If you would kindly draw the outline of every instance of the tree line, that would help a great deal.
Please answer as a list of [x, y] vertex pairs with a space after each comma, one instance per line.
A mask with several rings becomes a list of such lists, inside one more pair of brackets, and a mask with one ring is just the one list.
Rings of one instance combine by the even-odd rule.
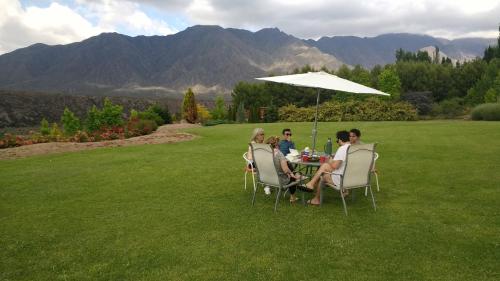
[[[391, 94], [391, 100], [397, 101], [402, 99], [411, 102], [418, 100], [425, 100], [430, 104], [428, 110], [418, 108], [420, 114], [428, 114], [432, 105], [446, 105], [452, 103], [462, 107], [472, 107], [479, 104], [498, 101], [500, 94], [500, 36], [497, 45], [488, 47], [484, 52], [484, 56], [470, 61], [453, 63], [449, 58], [438, 58], [439, 50], [436, 46], [436, 55], [431, 57], [426, 51], [410, 52], [400, 49], [395, 52], [396, 62], [382, 66], [378, 65], [369, 70], [357, 65], [351, 68], [345, 65], [335, 71], [322, 68], [321, 70], [338, 76]], [[239, 82], [234, 88], [231, 94], [232, 102], [229, 113], [233, 120], [237, 120], [239, 108], [243, 107], [251, 119], [254, 112], [263, 107], [270, 108], [280, 107], [291, 104], [301, 107], [313, 106], [316, 102], [315, 90], [306, 88], [268, 82], [262, 83]], [[365, 95], [350, 95], [345, 93], [322, 90], [322, 101], [357, 99], [367, 99]], [[318, 70], [308, 66], [299, 69], [295, 69], [292, 73], [304, 73]]]

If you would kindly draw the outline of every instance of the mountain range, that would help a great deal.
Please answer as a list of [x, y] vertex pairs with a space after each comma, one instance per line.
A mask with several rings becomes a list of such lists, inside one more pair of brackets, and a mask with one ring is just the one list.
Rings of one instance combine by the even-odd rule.
[[387, 34], [369, 38], [349, 36], [323, 37], [318, 40], [303, 40], [283, 32], [276, 28], [268, 28], [255, 32], [245, 30], [215, 26], [194, 26], [173, 35], [163, 36], [140, 36], [132, 37], [115, 33], [104, 33], [79, 42], [63, 45], [55, 45], [35, 44], [0, 56], [0, 89], [96, 95], [177, 96], [191, 86], [196, 93], [216, 93], [227, 92], [239, 81], [251, 81], [256, 77], [290, 72], [307, 64], [317, 69], [324, 66], [329, 69], [338, 69], [342, 64], [353, 65], [359, 64], [369, 68], [377, 64], [383, 65], [394, 62], [395, 50], [399, 48], [412, 51], [435, 45], [452, 59], [463, 60], [481, 56], [487, 46], [494, 43], [496, 39], [472, 38], [449, 40], [424, 35], [406, 34]]

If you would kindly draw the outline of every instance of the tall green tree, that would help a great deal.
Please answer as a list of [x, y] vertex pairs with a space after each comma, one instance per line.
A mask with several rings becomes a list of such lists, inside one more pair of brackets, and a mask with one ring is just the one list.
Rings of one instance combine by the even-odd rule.
[[64, 133], [67, 135], [73, 135], [79, 130], [81, 126], [79, 118], [75, 116], [73, 112], [71, 111], [66, 107], [64, 110], [63, 114], [61, 117], [61, 123], [63, 126]]
[[[500, 58], [493, 58], [488, 64], [481, 78], [476, 83], [468, 92], [466, 97], [466, 101], [470, 104], [474, 105], [479, 104], [485, 102], [485, 98], [486, 94], [490, 89], [495, 87], [494, 85], [497, 78], [500, 72]], [[488, 100], [490, 100], [493, 94], [491, 90], [488, 96]]]
[[401, 93], [401, 83], [398, 76], [396, 72], [393, 67], [389, 67], [385, 69], [384, 69], [381, 74], [380, 73], [378, 83], [379, 87], [379, 91], [380, 90], [391, 95], [391, 98], [395, 100], [399, 100]]
[[120, 105], [114, 105], [111, 101], [110, 99], [106, 98], [104, 100], [104, 104], [100, 116], [102, 125], [109, 127], [118, 126], [122, 125], [123, 123], [123, 107]]
[[215, 120], [223, 120], [227, 118], [227, 112], [224, 99], [222, 96], [217, 96], [215, 100], [215, 106], [211, 113], [212, 118]]
[[242, 123], [246, 122], [245, 111], [244, 103], [242, 102], [238, 105], [236, 113], [236, 120], [238, 123]]
[[337, 71], [335, 75], [339, 76], [338, 77], [350, 80], [351, 78], [351, 71], [344, 63]]
[[197, 113], [197, 108], [195, 98], [195, 96], [191, 88], [188, 88], [188, 89], [184, 96], [182, 107], [182, 118], [184, 118], [187, 122], [191, 123], [195, 123], [198, 118]]
[[253, 106], [251, 108], [250, 106], [248, 122], [251, 123], [259, 123], [260, 121], [259, 111], [259, 107]]
[[91, 132], [98, 130], [101, 128], [101, 111], [95, 106], [97, 105], [93, 105], [87, 112], [87, 116], [85, 120], [85, 126], [88, 131]]
[[499, 27], [499, 35], [497, 39], [497, 45], [495, 46], [487, 46], [489, 47], [485, 49], [483, 58], [486, 62], [490, 62], [492, 59], [496, 58], [500, 58], [500, 24]]
[[371, 85], [371, 81], [370, 72], [366, 70], [360, 65], [356, 65], [352, 71], [351, 72], [351, 81], [367, 86], [369, 86]]

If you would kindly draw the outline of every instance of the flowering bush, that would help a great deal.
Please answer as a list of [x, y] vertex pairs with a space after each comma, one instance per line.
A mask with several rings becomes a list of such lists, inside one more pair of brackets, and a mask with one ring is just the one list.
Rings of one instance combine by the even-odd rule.
[[24, 145], [32, 144], [34, 143], [30, 140], [25, 140], [23, 137], [14, 135], [7, 133], [1, 138], [0, 139], [0, 148], [4, 148], [21, 146]]
[[16, 147], [16, 137], [8, 133], [6, 133], [0, 141], [0, 148]]
[[115, 140], [118, 139], [123, 139], [126, 137], [125, 134], [125, 130], [123, 127], [119, 126], [115, 126], [113, 127], [104, 127], [99, 130], [92, 133], [89, 138], [90, 141]]
[[88, 136], [87, 132], [78, 130], [75, 134], [70, 140], [70, 141], [77, 142], [88, 142], [90, 139], [89, 134]]
[[149, 134], [156, 130], [158, 126], [155, 121], [151, 120], [145, 120], [137, 118], [131, 118], [127, 124], [127, 129], [125, 135], [127, 137], [132, 137]]

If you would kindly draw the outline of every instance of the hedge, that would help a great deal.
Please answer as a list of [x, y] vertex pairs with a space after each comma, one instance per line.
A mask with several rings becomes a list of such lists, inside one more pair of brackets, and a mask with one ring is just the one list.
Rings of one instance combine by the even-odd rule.
[[[325, 102], [319, 106], [318, 117], [318, 121], [328, 122], [335, 121], [410, 121], [417, 120], [417, 110], [410, 104], [406, 102], [394, 102], [387, 100], [381, 100], [377, 98], [369, 98], [365, 100], [350, 100], [342, 102], [335, 101]], [[287, 105], [279, 109], [279, 117], [280, 121], [289, 122], [297, 122], [314, 121], [315, 107], [299, 108], [294, 105]]]
[[495, 121], [500, 121], [500, 103], [485, 103], [487, 104], [482, 104], [477, 106], [472, 110], [471, 115], [472, 120], [476, 120]]

